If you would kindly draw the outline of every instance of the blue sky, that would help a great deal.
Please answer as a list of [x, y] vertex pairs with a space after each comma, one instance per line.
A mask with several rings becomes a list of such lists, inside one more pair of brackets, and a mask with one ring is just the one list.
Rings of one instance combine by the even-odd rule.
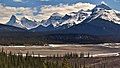
[[119, 8], [120, 4], [120, 0], [0, 0], [0, 4], [1, 3], [5, 4], [9, 6], [22, 7], [20, 6], [25, 7], [34, 7], [44, 5], [57, 5], [61, 3], [64, 4], [71, 4], [79, 2], [87, 2], [95, 4], [99, 4], [101, 1], [105, 1], [109, 6], [115, 9], [120, 10], [120, 6]]

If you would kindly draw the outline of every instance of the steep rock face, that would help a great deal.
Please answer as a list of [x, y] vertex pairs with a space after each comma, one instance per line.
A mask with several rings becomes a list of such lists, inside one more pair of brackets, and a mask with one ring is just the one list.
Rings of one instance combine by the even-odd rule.
[[90, 16], [91, 12], [88, 12], [86, 11], [81, 10], [77, 12], [72, 12], [68, 14], [65, 14], [65, 16], [60, 15], [62, 14], [57, 13], [53, 13], [49, 19], [45, 21], [42, 21], [44, 27], [45, 25], [46, 27], [51, 24], [55, 27], [57, 27], [67, 24], [70, 26], [74, 26], [72, 25], [77, 24], [81, 22], [89, 16]]
[[46, 27], [52, 24], [53, 25], [56, 27], [61, 21], [62, 17], [62, 15], [58, 13], [53, 13], [48, 20], [47, 20], [41, 23], [44, 23], [42, 25]]
[[37, 22], [36, 21], [32, 21], [24, 17], [21, 19], [21, 24], [28, 29], [31, 29], [36, 27], [37, 26]]
[[[72, 12], [68, 14], [67, 14], [64, 16], [60, 15], [62, 14], [57, 13], [53, 13], [50, 17], [49, 19], [41, 21], [41, 23], [42, 23], [44, 24], [40, 25], [40, 27], [43, 26], [47, 28], [48, 26], [53, 25], [54, 29], [66, 29], [70, 27], [80, 23], [86, 19], [86, 18], [90, 16], [91, 12], [88, 12], [86, 11], [81, 10], [77, 12]], [[36, 28], [36, 31], [40, 30], [39, 31], [41, 30], [37, 28]], [[38, 27], [39, 27], [39, 26], [38, 25]], [[35, 30], [35, 29], [34, 28], [34, 30]]]
[[19, 21], [16, 17], [17, 16], [12, 15], [10, 19], [7, 23], [6, 25], [15, 26], [16, 27], [25, 28]]
[[6, 25], [9, 25], [21, 28], [27, 29], [31, 29], [36, 27], [37, 26], [37, 22], [35, 21], [28, 20], [28, 19], [24, 17], [20, 20], [17, 19], [16, 16], [12, 15], [10, 19], [7, 23]]
[[8, 23], [6, 24], [11, 25], [12, 25], [16, 23], [17, 18], [13, 15], [12, 15]]

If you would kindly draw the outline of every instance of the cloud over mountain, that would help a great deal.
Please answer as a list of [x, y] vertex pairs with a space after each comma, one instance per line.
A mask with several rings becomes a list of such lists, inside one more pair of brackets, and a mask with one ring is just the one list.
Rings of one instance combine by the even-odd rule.
[[[23, 17], [27, 17], [26, 18], [39, 21], [44, 20], [50, 17], [51, 14], [52, 16], [52, 14], [57, 12], [63, 15], [67, 14], [68, 13], [78, 11], [82, 9], [85, 10], [91, 9], [95, 7], [95, 5], [88, 3], [75, 3], [77, 4], [68, 5], [64, 5], [62, 4], [53, 6], [51, 5], [45, 5], [41, 7], [25, 7], [27, 8], [23, 7], [14, 7], [6, 6], [2, 4], [0, 4], [0, 9], [3, 9], [1, 10], [0, 11], [0, 22], [5, 23], [8, 21], [11, 15], [16, 15], [18, 18], [19, 19]], [[19, 0], [15, 0], [17, 1]]]

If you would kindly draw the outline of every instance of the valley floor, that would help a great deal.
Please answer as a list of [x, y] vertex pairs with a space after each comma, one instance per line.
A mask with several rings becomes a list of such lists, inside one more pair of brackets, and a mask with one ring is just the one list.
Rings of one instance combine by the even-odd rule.
[[68, 44], [64, 45], [66, 44], [62, 45], [64, 44], [56, 44], [56, 45], [51, 44], [48, 46], [0, 46], [0, 49], [7, 53], [12, 52], [14, 54], [22, 53], [25, 57], [25, 54], [29, 52], [29, 54], [33, 54], [33, 52], [36, 57], [37, 57], [38, 54], [42, 56], [41, 57], [51, 56], [55, 55], [59, 55], [61, 56], [68, 53], [78, 53], [76, 54], [80, 55], [80, 53], [84, 53], [86, 56], [89, 52], [90, 54], [90, 55], [94, 57], [98, 57], [101, 56], [99, 57], [110, 56], [119, 56], [120, 50], [120, 45], [118, 44], [93, 44], [95, 45], [91, 44], [87, 45], [82, 45]]
[[[120, 47], [119, 43], [111, 44], [112, 43], [108, 44], [108, 43], [106, 44], [94, 44], [84, 45], [66, 44], [51, 44], [48, 46], [0, 46], [0, 51], [1, 49], [0, 56], [0, 68], [120, 68]], [[84, 58], [83, 56], [84, 54]], [[24, 56], [21, 56], [22, 55]]]

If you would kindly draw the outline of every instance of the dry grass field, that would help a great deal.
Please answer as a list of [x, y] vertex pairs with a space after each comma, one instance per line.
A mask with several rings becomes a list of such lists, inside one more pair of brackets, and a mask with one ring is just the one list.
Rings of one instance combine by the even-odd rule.
[[60, 54], [58, 55], [63, 55], [67, 53], [75, 53], [79, 54], [82, 53], [86, 53], [84, 54], [90, 53], [92, 55], [103, 54], [107, 55], [105, 54], [114, 54], [115, 52], [115, 54], [120, 52], [120, 48], [118, 46], [117, 48], [110, 46], [95, 45], [75, 45], [77, 46], [73, 45], [72, 46], [70, 45], [66, 46], [53, 46], [55, 47], [51, 46], [0, 46], [1, 51], [3, 49], [5, 50], [3, 51], [7, 53], [11, 52], [15, 54], [19, 53], [26, 54], [28, 51], [30, 55], [31, 54], [33, 53], [37, 55], [38, 54], [45, 56], [55, 55]]

